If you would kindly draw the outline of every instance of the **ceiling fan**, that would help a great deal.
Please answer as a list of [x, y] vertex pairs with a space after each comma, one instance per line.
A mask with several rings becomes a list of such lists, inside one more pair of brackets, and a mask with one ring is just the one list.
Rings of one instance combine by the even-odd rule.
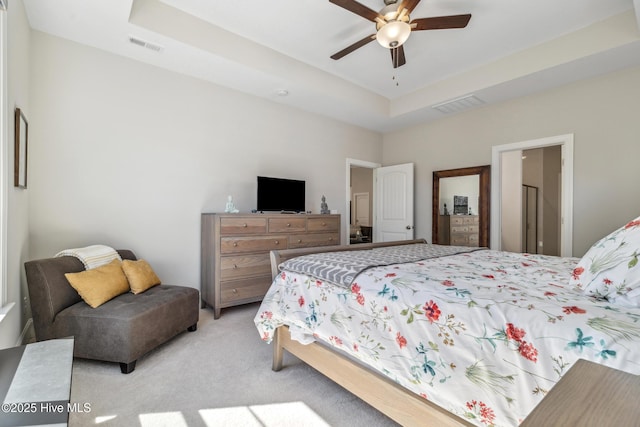
[[403, 44], [408, 38], [412, 31], [458, 28], [465, 28], [471, 18], [471, 14], [455, 15], [414, 19], [410, 21], [410, 14], [421, 0], [402, 0], [398, 6], [398, 0], [384, 0], [385, 7], [378, 12], [353, 0], [328, 0], [331, 2], [376, 24], [376, 33], [368, 36], [331, 56], [332, 59], [337, 60], [374, 40], [378, 41], [383, 47], [390, 49], [392, 61], [394, 69], [406, 63]]

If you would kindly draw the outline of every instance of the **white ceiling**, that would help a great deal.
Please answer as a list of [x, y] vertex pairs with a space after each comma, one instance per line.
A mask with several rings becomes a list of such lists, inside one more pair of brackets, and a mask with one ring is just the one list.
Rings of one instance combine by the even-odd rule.
[[[206, 80], [280, 103], [318, 113], [380, 132], [387, 132], [423, 121], [446, 117], [431, 106], [472, 94], [487, 104], [493, 103], [629, 66], [640, 65], [640, 0], [422, 0], [411, 14], [412, 19], [426, 17], [472, 13], [467, 28], [413, 32], [405, 45], [406, 65], [393, 70], [389, 52], [374, 41], [337, 61], [329, 56], [376, 31], [374, 23], [324, 0], [23, 0], [30, 24], [34, 29], [141, 61]], [[130, 36], [163, 47], [159, 53], [131, 43]], [[359, 0], [362, 4], [377, 11], [384, 6], [383, 0]], [[288, 96], [277, 95], [282, 90], [287, 90]]]

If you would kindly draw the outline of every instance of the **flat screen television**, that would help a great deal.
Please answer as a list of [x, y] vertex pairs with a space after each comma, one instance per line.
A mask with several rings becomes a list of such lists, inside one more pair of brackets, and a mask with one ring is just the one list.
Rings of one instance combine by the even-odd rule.
[[305, 212], [305, 181], [258, 176], [257, 179], [257, 211], [272, 211], [301, 212]]

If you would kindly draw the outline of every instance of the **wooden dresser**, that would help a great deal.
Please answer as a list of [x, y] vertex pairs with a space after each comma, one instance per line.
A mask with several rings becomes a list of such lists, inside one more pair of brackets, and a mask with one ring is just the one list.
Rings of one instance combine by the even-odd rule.
[[211, 306], [214, 310], [214, 318], [218, 319], [223, 308], [262, 300], [272, 281], [270, 265], [270, 250], [277, 250], [336, 245], [340, 245], [340, 215], [274, 214], [227, 214], [203, 213], [201, 219], [201, 291], [202, 307]]
[[439, 220], [438, 229], [440, 233], [438, 243], [445, 244], [456, 246], [471, 246], [475, 247], [479, 246], [479, 216], [475, 215], [440, 215], [438, 219]]

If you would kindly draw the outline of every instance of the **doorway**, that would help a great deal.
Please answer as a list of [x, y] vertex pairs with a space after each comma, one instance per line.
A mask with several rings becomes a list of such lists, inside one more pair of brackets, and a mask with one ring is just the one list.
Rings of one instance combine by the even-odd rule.
[[[410, 163], [383, 167], [379, 164], [347, 158], [347, 165], [346, 205], [349, 219], [346, 223], [346, 241], [350, 243], [360, 243], [364, 238], [363, 234], [367, 236], [369, 242], [382, 242], [394, 240], [408, 240], [414, 238], [413, 212], [413, 187], [414, 181], [413, 174], [414, 164]], [[369, 193], [369, 226], [364, 226], [356, 223], [354, 203], [358, 202], [354, 199], [355, 193]], [[367, 177], [364, 184], [358, 183], [358, 189], [354, 189], [355, 177], [361, 175]], [[360, 219], [366, 216], [358, 214]]]
[[[492, 148], [492, 173], [491, 240], [491, 249], [522, 252], [523, 242], [526, 236], [523, 232], [523, 199], [523, 184], [531, 184], [531, 176], [526, 178], [529, 182], [523, 182], [524, 157], [542, 155], [535, 150], [548, 147], [549, 156], [559, 151], [560, 155], [555, 173], [548, 172], [552, 179], [547, 185], [547, 195], [558, 211], [557, 220], [546, 220], [547, 233], [543, 232], [545, 224], [537, 220], [536, 227], [539, 236], [546, 236], [532, 241], [538, 251], [542, 247], [546, 238], [550, 250], [561, 256], [572, 256], [573, 182], [573, 134], [557, 136], [497, 146]], [[537, 208], [538, 218], [544, 217], [545, 204], [539, 202]], [[540, 186], [544, 186], [544, 179], [540, 178]], [[548, 160], [548, 164], [553, 166], [554, 161]], [[554, 245], [559, 248], [554, 250]]]
[[[365, 240], [362, 233], [362, 224], [358, 223], [363, 220], [364, 198], [363, 194], [367, 193], [368, 195], [368, 209], [369, 224], [364, 225], [372, 228], [375, 218], [373, 207], [373, 202], [375, 198], [375, 190], [373, 178], [373, 171], [382, 166], [378, 163], [375, 163], [353, 159], [347, 159], [346, 164], [346, 204], [348, 217], [346, 223], [346, 237], [343, 241], [350, 243], [358, 243]], [[369, 242], [373, 241], [373, 236], [369, 234]], [[359, 195], [358, 200], [354, 200], [357, 194]], [[358, 209], [357, 203], [361, 203]], [[358, 236], [358, 230], [360, 230], [360, 235]], [[360, 216], [359, 220], [356, 216]], [[365, 233], [369, 231], [368, 228]]]

